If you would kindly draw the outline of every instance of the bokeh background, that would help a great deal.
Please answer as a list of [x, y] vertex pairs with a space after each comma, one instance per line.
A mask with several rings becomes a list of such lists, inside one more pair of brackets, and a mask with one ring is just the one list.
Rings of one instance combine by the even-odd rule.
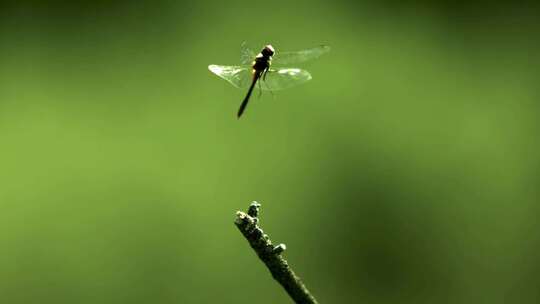
[[[539, 147], [540, 13], [534, 2], [376, 1], [22, 1], [2, 1], [0, 16], [0, 302], [10, 303], [291, 303], [287, 295], [271, 277], [232, 223], [236, 210], [245, 210], [253, 199], [262, 203], [262, 226], [275, 242], [285, 242], [289, 249], [284, 255], [321, 303], [536, 303], [540, 302]], [[237, 64], [242, 40], [258, 46], [271, 42], [277, 50], [295, 50], [322, 44], [332, 45], [332, 52], [306, 66], [315, 78], [301, 87], [253, 99], [241, 121], [234, 116], [244, 94], [208, 71], [207, 64]]]

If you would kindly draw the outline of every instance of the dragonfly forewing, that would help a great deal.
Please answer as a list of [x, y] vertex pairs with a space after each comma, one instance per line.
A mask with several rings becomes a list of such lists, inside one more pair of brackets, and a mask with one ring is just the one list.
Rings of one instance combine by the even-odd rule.
[[241, 46], [241, 51], [240, 49], [241, 54], [240, 57], [240, 61], [242, 65], [252, 65], [253, 62], [256, 55], [256, 53], [250, 48], [246, 42], [243, 42]]
[[286, 65], [296, 63], [300, 63], [316, 59], [322, 55], [330, 51], [330, 47], [325, 45], [320, 46], [295, 52], [277, 52], [275, 56], [272, 61], [273, 64], [280, 65]]

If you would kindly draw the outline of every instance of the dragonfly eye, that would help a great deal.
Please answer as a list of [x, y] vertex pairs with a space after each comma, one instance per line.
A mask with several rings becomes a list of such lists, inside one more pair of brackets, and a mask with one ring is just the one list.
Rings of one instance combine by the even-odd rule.
[[273, 56], [275, 52], [273, 47], [271, 45], [267, 45], [261, 52], [264, 56]]

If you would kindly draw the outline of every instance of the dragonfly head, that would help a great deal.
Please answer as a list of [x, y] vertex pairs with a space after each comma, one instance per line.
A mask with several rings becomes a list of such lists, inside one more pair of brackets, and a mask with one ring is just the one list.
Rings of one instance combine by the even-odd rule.
[[266, 45], [261, 52], [265, 57], [269, 57], [273, 56], [275, 52], [274, 48], [270, 45]]

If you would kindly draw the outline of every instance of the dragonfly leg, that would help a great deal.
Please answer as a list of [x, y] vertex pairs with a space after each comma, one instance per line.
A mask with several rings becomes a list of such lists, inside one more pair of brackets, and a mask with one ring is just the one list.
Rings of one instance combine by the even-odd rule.
[[271, 89], [267, 82], [263, 80], [265, 86], [270, 93], [271, 93], [272, 97], [274, 97], [273, 91]]
[[263, 72], [262, 79], [266, 87], [273, 97], [274, 97], [273, 93], [271, 89], [266, 81], [266, 76], [269, 71], [270, 68], [268, 66]]

